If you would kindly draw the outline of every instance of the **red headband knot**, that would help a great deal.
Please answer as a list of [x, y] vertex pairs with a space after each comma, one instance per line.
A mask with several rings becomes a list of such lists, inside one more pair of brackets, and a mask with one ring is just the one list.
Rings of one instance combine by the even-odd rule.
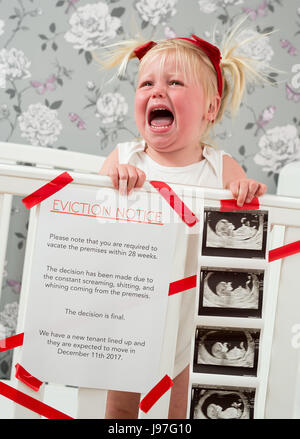
[[[173, 39], [179, 39], [187, 41], [195, 45], [201, 49], [208, 57], [212, 63], [215, 69], [217, 75], [218, 87], [218, 92], [221, 98], [222, 97], [223, 87], [223, 81], [220, 63], [222, 57], [220, 51], [217, 47], [206, 41], [200, 38], [195, 35], [192, 35], [192, 38], [188, 38], [180, 37]], [[158, 43], [150, 41], [145, 44], [138, 47], [134, 50], [136, 56], [140, 61], [146, 53], [153, 47]]]

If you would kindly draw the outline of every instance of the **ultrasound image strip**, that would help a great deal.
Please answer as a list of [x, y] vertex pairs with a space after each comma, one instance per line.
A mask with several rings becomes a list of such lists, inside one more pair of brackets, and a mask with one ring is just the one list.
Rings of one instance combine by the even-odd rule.
[[191, 391], [190, 419], [254, 419], [254, 413], [255, 389], [251, 388], [212, 386], [199, 385], [193, 384]]
[[229, 329], [220, 327], [197, 327], [195, 333], [193, 368], [193, 373], [200, 373], [221, 374], [243, 376], [257, 376], [257, 371], [260, 331], [261, 330], [240, 328]]
[[[213, 381], [213, 374], [225, 375], [232, 376], [257, 376], [258, 361], [260, 340], [260, 329], [197, 326], [195, 332], [193, 371], [201, 380], [201, 373], [210, 374]], [[214, 268], [202, 267], [200, 274], [200, 285], [198, 314], [203, 315], [236, 317], [261, 317], [264, 285], [264, 269], [232, 268]], [[202, 250], [202, 256], [207, 256], [266, 259], [266, 255], [268, 224], [268, 212], [258, 210], [246, 211], [222, 212], [218, 209], [212, 208], [204, 208], [204, 215]], [[190, 415], [191, 419], [254, 419], [255, 389], [237, 387], [193, 384], [191, 398]]]
[[247, 211], [223, 212], [217, 209], [211, 208], [204, 208], [204, 221], [202, 251], [202, 255], [211, 256], [233, 257], [252, 258], [266, 258], [266, 248], [268, 224], [268, 212], [257, 210], [251, 212]]
[[262, 311], [262, 307], [264, 280], [264, 270], [231, 269], [202, 267], [200, 274], [200, 286], [198, 315], [226, 316], [231, 317], [261, 317]]

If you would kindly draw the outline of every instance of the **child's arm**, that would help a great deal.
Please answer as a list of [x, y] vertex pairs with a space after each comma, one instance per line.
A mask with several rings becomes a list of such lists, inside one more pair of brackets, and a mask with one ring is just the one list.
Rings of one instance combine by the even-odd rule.
[[133, 188], [137, 188], [142, 187], [146, 179], [146, 176], [144, 172], [138, 168], [132, 165], [126, 164], [119, 164], [118, 150], [116, 147], [108, 156], [105, 160], [99, 172], [101, 175], [105, 175], [109, 176], [112, 180], [113, 185], [115, 189], [119, 189], [121, 194], [125, 195], [130, 193]]
[[227, 155], [224, 155], [223, 160], [223, 187], [230, 190], [233, 196], [237, 201], [237, 206], [243, 206], [244, 203], [250, 203], [254, 197], [258, 197], [263, 195], [267, 191], [267, 186], [252, 179], [247, 178], [246, 174], [240, 165], [231, 157]]

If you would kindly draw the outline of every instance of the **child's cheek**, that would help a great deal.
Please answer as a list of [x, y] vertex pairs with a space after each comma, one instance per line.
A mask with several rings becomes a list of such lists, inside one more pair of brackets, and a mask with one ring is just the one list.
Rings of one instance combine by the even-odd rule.
[[145, 127], [146, 117], [146, 106], [143, 100], [137, 97], [135, 101], [135, 121], [140, 134], [142, 134]]

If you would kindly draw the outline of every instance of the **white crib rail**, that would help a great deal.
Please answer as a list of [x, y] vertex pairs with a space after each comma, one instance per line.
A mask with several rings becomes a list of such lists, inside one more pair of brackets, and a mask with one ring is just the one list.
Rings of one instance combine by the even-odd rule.
[[80, 172], [95, 173], [99, 173], [99, 171], [105, 158], [97, 155], [87, 154], [66, 150], [61, 150], [49, 148], [32, 146], [12, 143], [0, 142], [0, 163], [15, 164], [18, 162], [32, 164], [38, 167], [51, 168], [61, 168], [65, 170], [71, 170]]

